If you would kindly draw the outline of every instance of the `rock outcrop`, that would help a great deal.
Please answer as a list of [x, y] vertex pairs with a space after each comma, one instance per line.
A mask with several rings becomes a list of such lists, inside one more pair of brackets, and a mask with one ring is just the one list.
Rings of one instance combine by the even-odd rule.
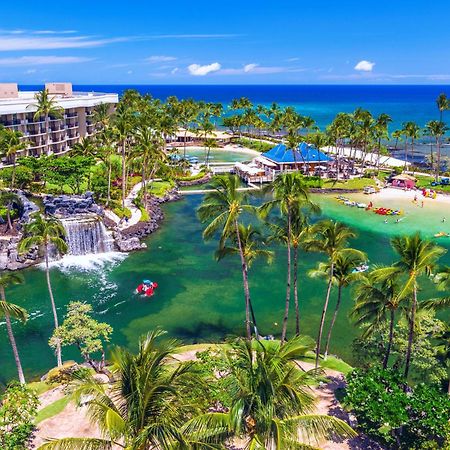
[[40, 260], [37, 249], [38, 248], [32, 249], [27, 253], [22, 255], [18, 253], [18, 248], [21, 237], [19, 234], [18, 236], [6, 237], [0, 239], [0, 270], [17, 270], [29, 267], [40, 262]]
[[56, 215], [66, 217], [78, 214], [86, 214], [93, 213], [102, 216], [104, 213], [102, 208], [95, 203], [92, 192], [86, 192], [85, 194], [77, 196], [78, 195], [62, 195], [58, 196], [48, 195], [44, 196], [44, 205], [46, 214]]

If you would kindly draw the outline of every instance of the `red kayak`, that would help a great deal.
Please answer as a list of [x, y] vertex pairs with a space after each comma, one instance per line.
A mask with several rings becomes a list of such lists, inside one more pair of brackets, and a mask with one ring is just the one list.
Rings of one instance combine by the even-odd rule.
[[136, 293], [150, 297], [154, 295], [154, 292], [158, 285], [156, 282], [152, 282], [150, 285], [140, 284], [136, 289]]

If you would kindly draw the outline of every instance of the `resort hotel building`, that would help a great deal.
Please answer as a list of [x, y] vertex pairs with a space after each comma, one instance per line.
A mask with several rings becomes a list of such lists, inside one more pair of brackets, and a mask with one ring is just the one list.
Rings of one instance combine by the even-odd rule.
[[[109, 104], [111, 113], [118, 102], [118, 95], [90, 92], [73, 92], [71, 83], [46, 83], [45, 88], [57, 107], [61, 108], [61, 117], [49, 117], [48, 130], [43, 116], [35, 117], [37, 106], [35, 97], [36, 91], [19, 91], [17, 84], [11, 83], [0, 83], [0, 126], [19, 131], [23, 134], [23, 138], [27, 144], [27, 148], [19, 152], [16, 156], [23, 156], [58, 155], [66, 153], [82, 138], [93, 135], [96, 130], [93, 121], [94, 108], [101, 104]], [[47, 132], [48, 134], [48, 147], [47, 144]]]

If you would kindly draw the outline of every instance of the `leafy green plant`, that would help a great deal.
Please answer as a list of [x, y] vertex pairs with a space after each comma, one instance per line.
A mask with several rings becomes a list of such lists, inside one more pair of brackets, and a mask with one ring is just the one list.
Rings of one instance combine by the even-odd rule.
[[0, 448], [3, 450], [24, 450], [29, 447], [26, 445], [34, 427], [33, 422], [36, 416], [39, 403], [38, 397], [35, 392], [24, 385], [14, 382], [8, 386], [0, 401]]

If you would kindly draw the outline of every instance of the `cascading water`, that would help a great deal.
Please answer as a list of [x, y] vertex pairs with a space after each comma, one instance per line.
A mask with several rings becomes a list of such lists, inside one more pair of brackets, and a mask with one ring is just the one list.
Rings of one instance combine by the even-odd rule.
[[78, 215], [74, 217], [61, 219], [61, 222], [65, 230], [66, 234], [65, 238], [68, 246], [68, 254], [76, 256], [83, 255], [104, 253], [114, 251], [114, 241], [108, 232], [99, 216], [95, 215]]

